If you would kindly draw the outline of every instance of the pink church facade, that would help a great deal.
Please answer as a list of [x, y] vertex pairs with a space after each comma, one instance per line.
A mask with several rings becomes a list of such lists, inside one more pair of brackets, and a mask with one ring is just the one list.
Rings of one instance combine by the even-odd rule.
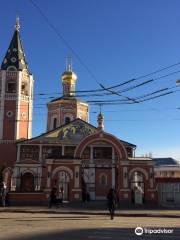
[[136, 203], [143, 204], [147, 203], [152, 204], [156, 204], [157, 200], [157, 194], [156, 185], [154, 177], [154, 164], [151, 158], [147, 158], [135, 157], [135, 153], [136, 145], [124, 141], [105, 131], [103, 125], [103, 115], [100, 113], [97, 120], [97, 127], [89, 123], [89, 110], [88, 103], [76, 98], [75, 93], [75, 88], [77, 77], [73, 71], [71, 65], [68, 65], [66, 70], [62, 75], [62, 82], [63, 96], [53, 100], [48, 103], [47, 132], [39, 136], [32, 138], [31, 133], [32, 132], [33, 78], [28, 69], [19, 33], [19, 23], [17, 20], [15, 31], [0, 70], [1, 97], [0, 101], [1, 107], [0, 118], [3, 123], [0, 128], [0, 166], [3, 172], [3, 179], [8, 187], [9, 191], [10, 201], [17, 204], [46, 204], [51, 190], [54, 186], [62, 193], [64, 201], [82, 201], [83, 195], [88, 193], [91, 200], [106, 200], [106, 195], [110, 188], [115, 188], [120, 202], [132, 204]]

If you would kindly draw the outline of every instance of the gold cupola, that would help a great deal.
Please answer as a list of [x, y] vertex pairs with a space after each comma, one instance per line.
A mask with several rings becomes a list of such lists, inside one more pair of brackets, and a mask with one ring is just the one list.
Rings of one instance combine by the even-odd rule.
[[63, 96], [67, 97], [70, 96], [74, 96], [75, 94], [75, 84], [77, 79], [77, 75], [72, 71], [72, 64], [71, 59], [69, 60], [68, 58], [67, 63], [66, 70], [62, 75], [61, 77], [63, 85]]

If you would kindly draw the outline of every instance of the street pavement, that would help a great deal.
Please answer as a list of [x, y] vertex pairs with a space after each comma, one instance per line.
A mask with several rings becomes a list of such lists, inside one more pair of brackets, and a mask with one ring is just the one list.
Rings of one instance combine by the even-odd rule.
[[[111, 220], [107, 212], [103, 214], [90, 214], [86, 213], [80, 214], [72, 214], [65, 212], [58, 213], [55, 208], [56, 214], [48, 212], [44, 213], [34, 212], [33, 213], [27, 212], [8, 212], [0, 211], [0, 239], [5, 240], [97, 240], [137, 240], [135, 239], [144, 240], [148, 239], [159, 240], [180, 240], [180, 222], [179, 218], [173, 217], [160, 217], [156, 216], [152, 217], [130, 216], [115, 216], [114, 220]], [[156, 230], [167, 231], [173, 231], [173, 233], [154, 233], [148, 234], [144, 232], [148, 229], [152, 231]], [[138, 237], [135, 233], [135, 229], [142, 226], [144, 233]]]
[[[105, 202], [95, 202], [91, 201], [91, 202], [85, 204], [79, 203], [66, 203], [60, 204], [58, 208], [54, 207], [50, 208], [50, 209], [46, 206], [13, 206], [2, 208], [4, 207], [0, 207], [0, 214], [1, 212], [5, 212], [30, 213], [51, 213], [58, 214], [56, 213], [71, 214], [79, 214], [100, 215], [107, 215], [107, 207]], [[141, 208], [143, 207], [137, 208], [139, 207], [133, 208], [129, 208], [117, 207], [119, 208], [115, 211], [117, 216], [134, 217], [165, 217], [176, 218], [180, 218], [180, 207], [168, 208], [146, 208], [148, 207]]]

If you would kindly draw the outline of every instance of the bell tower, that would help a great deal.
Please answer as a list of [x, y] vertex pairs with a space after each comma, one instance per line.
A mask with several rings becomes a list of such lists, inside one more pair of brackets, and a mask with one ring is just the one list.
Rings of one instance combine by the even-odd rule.
[[29, 71], [23, 48], [22, 42], [20, 36], [20, 30], [19, 17], [16, 18], [15, 30], [11, 41], [8, 49], [3, 60], [0, 71], [0, 139], [1, 143], [9, 141], [17, 140], [22, 139], [28, 139], [32, 137], [32, 112], [33, 82], [33, 76]]
[[64, 95], [59, 98], [53, 100], [47, 104], [48, 110], [47, 126], [47, 130], [49, 131], [68, 123], [72, 121], [77, 118], [79, 118], [87, 122], [89, 121], [89, 107], [87, 103], [87, 102], [80, 100], [82, 99], [77, 99], [75, 95], [75, 86], [77, 78], [77, 76], [72, 69], [72, 65], [71, 60], [67, 60], [66, 70], [62, 73], [61, 77], [62, 83], [63, 94]]

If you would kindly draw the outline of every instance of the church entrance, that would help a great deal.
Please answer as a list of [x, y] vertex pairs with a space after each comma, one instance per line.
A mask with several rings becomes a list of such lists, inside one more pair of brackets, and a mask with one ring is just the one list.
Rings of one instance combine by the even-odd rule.
[[61, 201], [68, 201], [69, 199], [69, 185], [70, 179], [69, 174], [65, 171], [59, 171], [58, 174], [58, 181], [57, 186], [58, 188], [59, 198], [63, 200]]
[[132, 202], [136, 204], [143, 204], [145, 202], [144, 193], [144, 177], [142, 173], [140, 172], [135, 172], [132, 174], [131, 181], [131, 190]]
[[21, 191], [24, 192], [33, 192], [34, 190], [34, 177], [32, 173], [31, 172], [27, 172], [23, 174], [21, 178]]

